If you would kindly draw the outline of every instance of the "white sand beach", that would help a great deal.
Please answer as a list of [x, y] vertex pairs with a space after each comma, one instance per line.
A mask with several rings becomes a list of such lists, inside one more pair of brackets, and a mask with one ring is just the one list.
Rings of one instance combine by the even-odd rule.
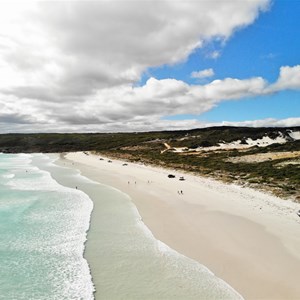
[[[226, 185], [217, 181], [165, 169], [130, 163], [125, 164], [121, 161], [113, 160], [110, 164], [107, 158], [100, 160], [98, 156], [80, 152], [66, 154], [64, 164], [79, 169], [83, 175], [91, 179], [114, 187], [128, 194], [137, 208], [144, 222], [152, 232], [155, 237], [177, 251], [197, 261], [206, 266], [219, 277], [223, 279], [236, 290], [246, 299], [300, 299], [300, 218], [295, 214], [300, 208], [299, 204], [277, 198], [248, 188], [244, 188], [234, 185]], [[98, 222], [95, 213], [92, 218], [92, 222]], [[175, 175], [175, 178], [167, 178], [170, 173]], [[179, 181], [179, 176], [184, 176], [185, 181]]]

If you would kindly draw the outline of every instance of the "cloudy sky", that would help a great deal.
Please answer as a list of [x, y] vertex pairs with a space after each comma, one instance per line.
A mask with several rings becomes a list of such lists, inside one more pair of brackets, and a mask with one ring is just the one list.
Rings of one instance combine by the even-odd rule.
[[294, 0], [124, 0], [72, 1], [0, 1], [0, 132], [48, 132], [131, 131], [192, 128], [215, 125], [280, 126], [300, 126], [300, 1]]

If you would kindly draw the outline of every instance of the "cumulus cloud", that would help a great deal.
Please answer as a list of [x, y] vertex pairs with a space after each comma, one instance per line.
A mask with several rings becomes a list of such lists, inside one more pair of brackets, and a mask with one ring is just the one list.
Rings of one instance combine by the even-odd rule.
[[[30, 90], [46, 88], [50, 91], [55, 91], [57, 99], [62, 95], [91, 94], [104, 87], [136, 82], [147, 68], [164, 64], [174, 64], [183, 60], [206, 40], [216, 37], [226, 39], [237, 29], [252, 23], [260, 11], [267, 7], [269, 0], [238, 0], [227, 2], [203, 1], [173, 1], [169, 0], [151, 1], [144, 0], [138, 1], [106, 1], [54, 1], [26, 2], [26, 6], [20, 6], [15, 13], [11, 5], [2, 5], [0, 16], [4, 24], [0, 29], [0, 36], [4, 37], [0, 58], [1, 75], [7, 74], [5, 82], [0, 85], [6, 87], [24, 87], [29, 86]], [[234, 12], [235, 18], [231, 17]]]
[[[282, 67], [277, 83], [271, 88], [263, 78], [236, 79], [232, 78], [216, 80], [204, 85], [191, 85], [177, 79], [168, 79], [158, 80], [152, 77], [142, 86], [134, 86], [148, 68], [167, 64], [172, 65], [186, 60], [191, 53], [208, 41], [215, 39], [227, 39], [237, 30], [254, 22], [260, 12], [268, 8], [269, 0], [198, 1], [153, 0], [129, 1], [100, 0], [96, 1], [45, 1], [10, 4], [0, 4], [0, 16], [1, 20], [0, 35], [0, 121], [4, 127], [8, 122], [14, 125], [17, 130], [31, 126], [33, 132], [43, 129], [57, 131], [68, 130], [116, 130], [128, 128], [146, 128], [150, 118], [162, 126], [166, 122], [158, 122], [163, 116], [181, 114], [199, 114], [209, 110], [222, 101], [263, 94], [297, 86], [299, 69], [290, 67]], [[194, 73], [197, 78], [213, 76], [213, 69], [209, 69]]]
[[288, 66], [284, 66], [280, 68], [280, 74], [278, 79], [275, 84], [271, 85], [269, 88], [269, 92], [274, 92], [286, 89], [293, 89], [295, 90], [300, 89], [300, 65], [299, 65], [292, 67]]
[[[203, 85], [190, 85], [182, 81], [173, 79], [160, 79], [150, 78], [145, 85], [135, 87], [130, 84], [126, 84], [99, 89], [95, 94], [87, 96], [83, 99], [82, 97], [67, 98], [67, 101], [56, 102], [48, 101], [41, 101], [37, 99], [25, 97], [21, 98], [5, 94], [0, 94], [0, 123], [8, 123], [18, 130], [22, 124], [35, 125], [42, 131], [85, 131], [103, 131], [158, 130], [166, 128], [173, 129], [181, 128], [202, 127], [206, 125], [192, 120], [182, 121], [161, 121], [162, 117], [180, 114], [191, 114], [198, 115], [211, 109], [222, 101], [240, 99], [245, 97], [262, 96], [269, 93], [278, 82], [282, 82], [282, 76], [280, 76], [275, 84], [269, 85], [262, 77], [257, 77], [243, 80], [231, 78], [226, 78], [222, 80], [216, 80]], [[282, 126], [289, 123], [279, 123], [272, 119], [261, 122], [246, 122], [226, 123], [222, 125], [255, 126], [271, 126], [275, 124]], [[290, 119], [290, 124], [297, 126], [299, 119]], [[24, 131], [27, 126], [23, 126]]]
[[186, 114], [200, 114], [211, 109], [221, 101], [239, 99], [243, 97], [259, 95], [263, 94], [267, 84], [262, 78], [254, 78], [243, 80], [228, 78], [221, 80], [215, 80], [210, 83], [203, 85], [190, 85], [182, 81], [173, 79], [168, 79], [158, 80], [154, 78], [150, 78], [143, 86], [137, 87], [127, 84], [121, 86], [102, 88], [92, 95], [86, 96], [84, 100], [79, 97], [63, 102], [40, 101], [36, 99], [28, 98], [23, 98], [17, 101], [17, 97], [12, 95], [8, 102], [6, 94], [0, 94], [0, 105], [2, 108], [0, 116], [7, 113], [21, 113], [29, 119], [40, 123], [43, 122], [51, 124], [100, 124], [116, 124], [119, 122], [129, 122], [133, 124], [138, 120], [159, 119], [163, 116], [167, 115]]
[[210, 69], [207, 69], [199, 71], [195, 71], [191, 73], [191, 78], [197, 78], [199, 79], [206, 78], [214, 76], [214, 70], [212, 68], [208, 68]]

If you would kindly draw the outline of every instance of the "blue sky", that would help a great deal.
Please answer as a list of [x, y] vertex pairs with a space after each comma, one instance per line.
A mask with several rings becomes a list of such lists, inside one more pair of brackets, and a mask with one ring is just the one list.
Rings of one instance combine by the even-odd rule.
[[183, 129], [218, 125], [247, 126], [300, 126], [300, 29], [300, 0], [224, 0], [220, 1], [202, 0], [134, 0], [59, 1], [28, 0], [20, 2], [0, 1], [0, 132], [54, 132], [141, 131]]
[[[271, 83], [276, 81], [281, 66], [294, 66], [299, 64], [300, 60], [300, 0], [274, 0], [267, 12], [262, 13], [254, 23], [247, 27], [239, 30], [224, 43], [218, 42], [207, 43], [205, 47], [195, 51], [186, 62], [172, 66], [165, 66], [151, 69], [143, 78], [144, 81], [150, 75], [160, 79], [167, 78], [174, 78], [182, 80], [191, 84], [206, 83], [216, 78], [221, 79], [228, 77], [242, 79], [253, 77], [262, 77]], [[238, 121], [272, 118], [276, 119], [295, 118], [300, 117], [300, 92], [287, 90], [267, 96], [254, 97], [222, 102], [210, 111], [197, 115], [197, 119], [207, 122]], [[205, 79], [195, 79], [190, 76], [192, 71], [213, 68], [215, 76]], [[166, 119], [176, 120], [187, 119], [194, 119], [196, 115], [190, 115], [167, 116]], [[219, 51], [220, 55], [217, 59], [208, 58], [207, 54], [213, 51]]]

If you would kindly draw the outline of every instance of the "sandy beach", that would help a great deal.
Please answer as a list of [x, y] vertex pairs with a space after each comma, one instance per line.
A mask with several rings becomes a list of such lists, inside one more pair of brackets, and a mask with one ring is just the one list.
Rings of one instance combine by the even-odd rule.
[[[246, 299], [300, 299], [300, 219], [295, 213], [300, 209], [300, 205], [292, 202], [279, 199], [254, 190], [233, 185], [226, 185], [213, 180], [154, 167], [130, 163], [114, 160], [109, 164], [107, 157], [100, 161], [98, 156], [80, 152], [67, 154], [63, 160], [64, 165], [78, 169], [85, 176], [95, 181], [112, 186], [129, 195], [138, 209], [143, 221], [157, 239], [163, 242], [180, 253], [197, 261], [206, 266], [214, 273], [228, 283]], [[91, 223], [97, 222], [97, 209], [94, 210]], [[170, 173], [175, 175], [175, 178], [167, 178]], [[184, 176], [185, 181], [179, 181], [179, 176]], [[97, 208], [97, 203], [93, 204]]]

